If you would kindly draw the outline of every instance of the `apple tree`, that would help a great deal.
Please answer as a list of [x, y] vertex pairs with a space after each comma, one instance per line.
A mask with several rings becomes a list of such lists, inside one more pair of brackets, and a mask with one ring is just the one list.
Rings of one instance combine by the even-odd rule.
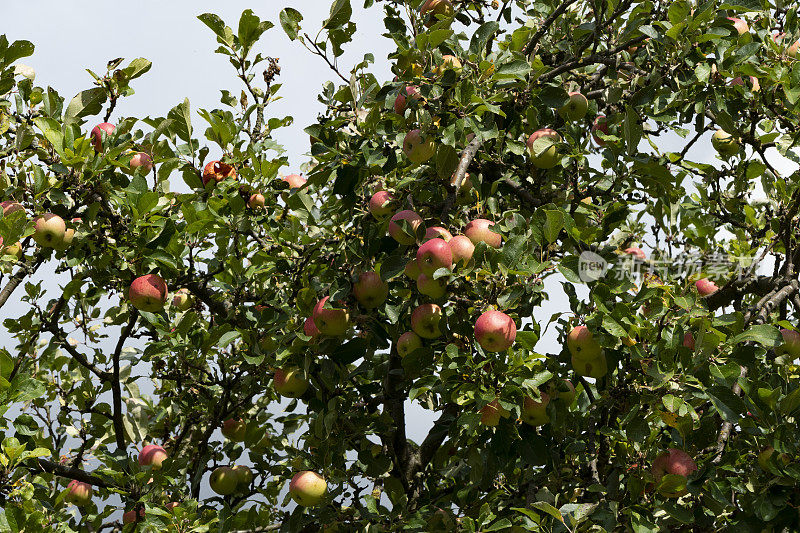
[[[1, 353], [0, 531], [609, 531], [796, 531], [800, 526], [800, 371], [800, 303], [796, 129], [800, 96], [798, 6], [766, 0], [653, 1], [365, 0], [365, 9], [380, 10], [393, 53], [344, 67], [341, 56], [367, 28], [356, 28], [349, 0], [335, 0], [321, 28], [306, 29], [302, 12], [287, 7], [276, 22], [264, 21], [248, 9], [233, 27], [213, 14], [200, 15], [241, 84], [221, 87], [220, 109], [194, 110], [186, 99], [163, 117], [115, 117], [116, 104], [151, 67], [147, 59], [115, 60], [93, 76], [94, 85], [70, 99], [35, 84], [34, 72], [17, 61], [34, 53], [31, 42], [0, 39], [0, 150], [2, 189], [0, 306], [5, 314]], [[330, 69], [333, 80], [320, 89], [318, 122], [304, 129], [311, 144], [304, 172], [292, 169], [273, 132], [295, 124], [279, 112], [280, 67], [267, 42], [281, 33], [307, 49], [309, 64]], [[422, 439], [411, 439], [421, 408], [436, 418]], [[393, 79], [380, 79], [373, 64], [388, 60]]]

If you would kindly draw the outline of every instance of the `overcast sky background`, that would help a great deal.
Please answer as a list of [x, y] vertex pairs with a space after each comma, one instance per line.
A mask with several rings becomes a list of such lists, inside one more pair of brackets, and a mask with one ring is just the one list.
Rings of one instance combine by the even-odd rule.
[[[120, 100], [111, 122], [123, 116], [165, 116], [168, 110], [188, 97], [194, 113], [192, 119], [196, 127], [205, 128], [205, 123], [196, 113], [197, 109], [219, 107], [220, 89], [228, 89], [235, 95], [240, 94], [241, 86], [225, 56], [213, 53], [217, 46], [215, 36], [196, 16], [205, 12], [215, 13], [235, 30], [242, 9], [252, 9], [262, 19], [272, 21], [276, 26], [264, 35], [256, 49], [263, 54], [280, 58], [281, 99], [268, 109], [269, 116], [294, 116], [294, 126], [276, 132], [275, 137], [287, 148], [291, 167], [282, 170], [287, 173], [296, 172], [307, 159], [308, 135], [301, 130], [314, 122], [322, 107], [316, 97], [324, 82], [337, 79], [320, 58], [312, 55], [297, 42], [290, 42], [280, 27], [278, 15], [285, 6], [295, 7], [304, 15], [303, 30], [314, 35], [327, 15], [330, 2], [319, 0], [249, 2], [196, 0], [191, 2], [144, 0], [137, 2], [110, 2], [71, 0], [67, 2], [6, 2], [3, 8], [3, 30], [10, 40], [27, 39], [36, 45], [35, 55], [20, 61], [36, 68], [36, 85], [53, 87], [68, 101], [79, 91], [92, 87], [92, 80], [85, 67], [104, 74], [107, 61], [124, 56], [124, 66], [133, 58], [145, 57], [154, 63], [149, 73], [133, 82], [136, 95]], [[342, 72], [348, 72], [351, 65], [360, 61], [365, 53], [373, 53], [377, 62], [370, 68], [380, 80], [390, 79], [389, 61], [385, 59], [393, 44], [383, 36], [382, 10], [378, 7], [364, 12], [361, 1], [353, 1], [354, 14], [359, 30], [340, 62]], [[534, 316], [544, 326], [554, 311], [569, 311], [557, 278], [550, 278], [546, 285], [552, 301]], [[419, 443], [436, 415], [416, 406], [409, 414], [409, 436]], [[689, 157], [701, 161], [718, 163], [706, 137], [690, 151]], [[537, 347], [540, 352], [560, 352], [555, 331], [552, 327]], [[0, 313], [0, 320], [20, 313], [18, 294], [17, 305], [7, 305]], [[0, 332], [0, 341], [9, 346], [5, 332]], [[782, 163], [780, 168], [791, 172], [794, 166]], [[52, 278], [40, 273], [35, 279]], [[53, 287], [57, 281], [50, 279], [47, 285]]]

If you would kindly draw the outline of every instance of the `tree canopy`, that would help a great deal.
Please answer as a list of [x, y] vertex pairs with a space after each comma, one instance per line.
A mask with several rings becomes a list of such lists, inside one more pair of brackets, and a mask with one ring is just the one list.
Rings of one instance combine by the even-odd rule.
[[[186, 99], [163, 116], [117, 117], [114, 109], [151, 67], [148, 59], [113, 59], [72, 99], [35, 83], [35, 73], [19, 61], [34, 53], [33, 43], [0, 37], [1, 304], [8, 343], [0, 348], [0, 531], [546, 531], [797, 531], [800, 527], [799, 277], [797, 125], [800, 95], [798, 6], [778, 0], [643, 1], [631, 0], [364, 0], [365, 9], [380, 10], [394, 53], [344, 67], [340, 57], [365, 32], [385, 31], [355, 26], [350, 0], [335, 0], [321, 28], [305, 28], [303, 14], [291, 7], [269, 22], [247, 9], [234, 24], [207, 13], [199, 17], [233, 68], [217, 109], [194, 109]], [[305, 46], [312, 68], [329, 68], [333, 80], [320, 89], [318, 123], [308, 126], [309, 157], [302, 169], [292, 169], [273, 133], [298, 126], [280, 113], [280, 61], [270, 56], [269, 40], [281, 36]], [[435, 422], [420, 443], [408, 438], [410, 401], [435, 414]], [[390, 61], [394, 80], [379, 79], [370, 68]], [[558, 332], [557, 347], [539, 341], [547, 330]], [[35, 278], [45, 273], [57, 281], [58, 289]]]

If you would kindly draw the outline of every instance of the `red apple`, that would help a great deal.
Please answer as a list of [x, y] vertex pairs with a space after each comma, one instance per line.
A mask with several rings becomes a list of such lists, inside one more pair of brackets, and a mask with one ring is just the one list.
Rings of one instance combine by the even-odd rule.
[[253, 193], [250, 197], [248, 201], [248, 206], [252, 209], [259, 209], [265, 206], [266, 199], [262, 194], [258, 193]]
[[33, 237], [35, 242], [43, 247], [56, 248], [62, 244], [66, 233], [66, 224], [60, 216], [51, 213], [47, 213], [34, 219], [34, 232]]
[[97, 152], [101, 152], [103, 149], [103, 134], [110, 137], [116, 129], [114, 125], [109, 123], [104, 122], [97, 125], [93, 128], [90, 135], [92, 144]]
[[144, 446], [140, 452], [138, 460], [140, 466], [151, 466], [155, 470], [160, 469], [164, 460], [169, 456], [166, 451], [162, 446], [151, 444]]
[[327, 484], [324, 478], [315, 472], [307, 471], [303, 471], [294, 475], [290, 483], [289, 491], [295, 502], [305, 507], [313, 507], [320, 503], [323, 499], [327, 490]]
[[369, 211], [376, 219], [381, 220], [393, 212], [394, 197], [389, 191], [381, 190], [372, 195], [369, 202]]
[[683, 337], [682, 346], [687, 348], [691, 350], [695, 350], [695, 338], [691, 332], [686, 332]]
[[[410, 210], [402, 210], [394, 215], [391, 219], [388, 228], [389, 235], [399, 243], [406, 245], [410, 245], [416, 243], [416, 231], [423, 222], [422, 218], [416, 213]], [[410, 227], [408, 232], [404, 230], [400, 223], [403, 219]]]
[[508, 411], [502, 407], [497, 398], [480, 409], [481, 416], [480, 423], [489, 427], [496, 427], [499, 423], [501, 418], [509, 415]]
[[411, 320], [412, 330], [423, 338], [430, 339], [434, 339], [442, 335], [439, 326], [443, 315], [440, 307], [435, 304], [428, 303], [418, 306], [412, 313]]
[[475, 339], [486, 352], [501, 352], [507, 350], [515, 341], [517, 330], [516, 324], [512, 318], [501, 311], [491, 310], [483, 313], [477, 320], [474, 327], [474, 331]]
[[733, 17], [727, 17], [733, 24], [739, 35], [741, 35], [749, 32], [749, 27], [746, 21], [739, 18]]
[[82, 482], [73, 479], [68, 485], [69, 491], [65, 497], [65, 501], [75, 504], [77, 506], [83, 506], [88, 504], [91, 499], [93, 490], [92, 485]]
[[234, 167], [226, 163], [217, 160], [208, 162], [204, 168], [202, 178], [202, 182], [205, 187], [209, 183], [213, 185], [222, 181], [227, 178], [237, 179], [237, 173]]
[[572, 329], [567, 338], [567, 346], [572, 356], [581, 361], [589, 361], [599, 358], [602, 354], [602, 348], [593, 337], [593, 333], [583, 324]]
[[347, 309], [341, 308], [324, 308], [330, 297], [327, 296], [318, 301], [312, 312], [312, 316], [315, 324], [321, 334], [329, 336], [340, 336], [344, 335], [349, 327], [349, 322], [350, 318]]
[[439, 17], [448, 18], [454, 16], [454, 8], [450, 0], [426, 0], [420, 7], [420, 13], [426, 26], [429, 27], [436, 23]]
[[[756, 92], [760, 90], [760, 86], [759, 82], [757, 78], [753, 76], [749, 76], [749, 88], [752, 92]], [[730, 83], [731, 86], [741, 85], [745, 84], [741, 76], [736, 78], [732, 79]]]
[[479, 242], [484, 242], [489, 246], [496, 248], [500, 248], [502, 244], [502, 236], [498, 233], [493, 232], [490, 228], [495, 225], [495, 223], [486, 219], [475, 219], [468, 223], [464, 229], [464, 233], [475, 245]]
[[167, 300], [167, 286], [164, 280], [156, 274], [149, 274], [136, 278], [131, 284], [128, 293], [128, 297], [132, 305], [140, 311], [149, 312], [156, 312], [162, 309]]
[[[559, 161], [557, 146], [561, 141], [560, 135], [556, 131], [546, 128], [535, 131], [527, 140], [527, 147], [529, 155], [532, 157], [532, 164], [538, 168], [545, 169], [553, 168]], [[546, 140], [550, 143], [548, 147]]]
[[705, 297], [709, 296], [713, 294], [719, 289], [715, 283], [707, 278], [703, 278], [695, 282], [695, 286], [698, 292], [701, 297]]
[[2, 208], [4, 217], [8, 217], [11, 214], [17, 211], [24, 211], [24, 207], [20, 203], [13, 201], [3, 201], [0, 205]]
[[624, 250], [625, 254], [631, 255], [640, 260], [645, 261], [647, 258], [645, 252], [641, 248], [635, 247], [629, 247]]
[[228, 439], [234, 442], [243, 442], [245, 438], [247, 430], [247, 423], [241, 419], [235, 418], [225, 420], [222, 424], [221, 433]]
[[396, 343], [396, 349], [399, 356], [404, 357], [423, 346], [421, 338], [417, 334], [412, 331], [403, 334], [399, 337]]
[[452, 238], [452, 234], [446, 229], [442, 227], [438, 226], [427, 228], [423, 241], [426, 241], [437, 238], [442, 239], [448, 243]]
[[150, 155], [144, 152], [140, 152], [133, 155], [129, 162], [130, 169], [144, 168], [148, 173], [153, 167], [153, 161]]
[[420, 97], [419, 87], [415, 86], [405, 86], [397, 96], [394, 103], [394, 112], [400, 115], [403, 115], [407, 107], [408, 101], [418, 101]]
[[466, 235], [457, 235], [448, 242], [451, 249], [453, 262], [456, 266], [460, 262], [467, 264], [474, 254], [475, 246], [471, 240]]
[[405, 137], [403, 143], [403, 152], [408, 159], [413, 163], [418, 164], [426, 163], [435, 153], [436, 148], [433, 139], [417, 128], [408, 132]]
[[444, 239], [434, 238], [421, 245], [416, 254], [416, 260], [421, 272], [431, 278], [436, 270], [443, 268], [450, 270], [453, 264], [451, 247]]
[[[680, 476], [686, 478], [690, 475], [698, 470], [696, 463], [693, 460], [685, 451], [671, 448], [668, 451], [657, 456], [653, 463], [651, 471], [658, 485], [665, 474], [670, 474]], [[662, 494], [666, 497], [677, 497], [687, 493], [685, 489], [675, 492]]]
[[309, 386], [309, 382], [303, 378], [300, 370], [295, 367], [286, 367], [288, 368], [274, 370], [273, 383], [276, 392], [282, 396], [292, 398], [299, 398], [306, 392]]
[[602, 139], [598, 136], [596, 134], [597, 131], [601, 132], [606, 135], [609, 135], [610, 130], [609, 129], [606, 116], [600, 115], [595, 120], [591, 130], [592, 137], [594, 141], [597, 145], [601, 147], [606, 145], [606, 141]]
[[144, 508], [139, 507], [138, 511], [135, 509], [128, 511], [124, 513], [122, 518], [123, 524], [130, 524], [135, 523], [145, 518], [145, 512]]
[[297, 189], [303, 187], [307, 182], [306, 178], [305, 178], [300, 175], [294, 174], [290, 174], [281, 179], [285, 182], [289, 184], [290, 189]]
[[383, 303], [388, 296], [388, 286], [377, 273], [373, 272], [360, 273], [356, 282], [353, 287], [353, 293], [357, 301], [366, 309], [372, 309], [377, 307]]
[[315, 323], [314, 324], [313, 316], [309, 316], [305, 321], [304, 326], [304, 334], [309, 337], [311, 337], [312, 341], [321, 334]]

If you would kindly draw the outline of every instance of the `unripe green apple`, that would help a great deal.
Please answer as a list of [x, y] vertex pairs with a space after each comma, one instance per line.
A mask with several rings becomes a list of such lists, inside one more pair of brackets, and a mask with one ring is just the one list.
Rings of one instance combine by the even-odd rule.
[[252, 470], [248, 467], [244, 465], [237, 465], [232, 467], [232, 469], [237, 476], [237, 490], [242, 491], [246, 491], [249, 487], [253, 481], [254, 477]]
[[578, 359], [573, 355], [571, 358], [571, 362], [574, 372], [578, 375], [600, 379], [608, 373], [607, 362], [605, 355], [601, 353], [599, 357], [595, 359], [587, 360]]
[[[766, 472], [770, 472], [769, 466], [771, 457], [775, 453], [775, 449], [771, 446], [767, 446], [758, 454], [757, 461], [758, 465]], [[789, 464], [790, 460], [789, 456], [784, 453], [778, 454], [778, 459], [785, 465]]]
[[418, 165], [426, 162], [435, 154], [436, 148], [435, 144], [432, 138], [417, 128], [408, 132], [405, 137], [403, 143], [403, 152], [408, 159], [413, 163]]
[[415, 258], [406, 263], [404, 270], [404, 274], [411, 279], [415, 281], [417, 280], [421, 273], [421, 271], [417, 262]]
[[273, 377], [273, 382], [276, 392], [284, 397], [295, 398], [301, 397], [307, 390], [309, 386], [309, 382], [303, 378], [300, 370], [295, 367], [288, 367], [288, 368], [276, 370]]
[[397, 352], [400, 357], [404, 357], [423, 346], [422, 339], [415, 333], [410, 331], [403, 334], [397, 339], [396, 348]]
[[324, 308], [330, 297], [326, 296], [316, 304], [313, 310], [312, 315], [314, 322], [319, 331], [324, 335], [331, 336], [341, 336], [345, 334], [350, 324], [350, 318], [347, 309], [341, 308]]
[[436, 299], [442, 298], [446, 293], [447, 282], [445, 278], [434, 279], [424, 274], [420, 274], [416, 280], [418, 293]]
[[185, 288], [180, 288], [174, 295], [172, 300], [172, 304], [177, 310], [181, 311], [185, 311], [191, 308], [193, 304], [193, 299], [189, 290]]
[[435, 304], [428, 303], [418, 306], [412, 313], [411, 321], [412, 329], [418, 335], [423, 338], [430, 339], [438, 338], [442, 334], [439, 327], [439, 324], [443, 316], [441, 308]]
[[365, 272], [358, 275], [358, 279], [353, 287], [353, 293], [357, 301], [366, 309], [373, 309], [383, 304], [388, 296], [388, 286], [376, 272]]
[[489, 310], [480, 315], [475, 323], [474, 330], [474, 336], [479, 345], [487, 352], [502, 352], [507, 350], [515, 341], [517, 332], [517, 328], [513, 319], [505, 313], [494, 310]]
[[141, 311], [148, 312], [156, 312], [162, 309], [166, 302], [168, 290], [165, 281], [157, 275], [153, 274], [150, 274], [138, 277], [132, 282], [128, 291], [128, 298], [133, 306]]
[[714, 148], [721, 156], [728, 157], [738, 154], [739, 150], [739, 142], [729, 133], [719, 128], [712, 136], [712, 145]]
[[588, 101], [586, 97], [579, 92], [569, 92], [569, 101], [559, 109], [559, 114], [567, 120], [576, 121], [583, 119], [588, 110]]
[[307, 507], [313, 507], [320, 503], [323, 499], [327, 490], [327, 484], [324, 478], [315, 472], [307, 471], [303, 471], [294, 475], [290, 483], [289, 491], [293, 499], [300, 505]]
[[602, 353], [602, 348], [593, 337], [593, 333], [583, 324], [572, 329], [567, 338], [567, 347], [573, 357], [580, 361], [587, 361], [599, 358]]
[[56, 248], [63, 242], [66, 230], [66, 225], [64, 221], [60, 216], [51, 213], [47, 213], [34, 219], [34, 232], [33, 237], [35, 242], [43, 247]]
[[[391, 219], [388, 228], [388, 232], [391, 237], [400, 244], [407, 245], [411, 245], [415, 243], [417, 239], [416, 234], [417, 230], [423, 223], [422, 219], [416, 212], [409, 210], [402, 210], [395, 214]], [[400, 221], [405, 221], [409, 227], [407, 231], [400, 225]]]
[[527, 148], [532, 160], [532, 164], [538, 168], [545, 169], [553, 168], [559, 161], [557, 143], [561, 142], [561, 137], [557, 132], [548, 128], [535, 131], [527, 140]]
[[240, 419], [227, 419], [222, 424], [221, 432], [225, 437], [234, 442], [243, 442], [245, 438], [247, 430], [247, 423]]
[[234, 493], [237, 488], [239, 480], [239, 474], [231, 468], [227, 466], [215, 468], [210, 477], [209, 482], [210, 486], [213, 491], [220, 495], [229, 495]]
[[450, 55], [442, 55], [442, 63], [436, 68], [435, 73], [436, 75], [441, 76], [448, 70], [452, 70], [458, 75], [462, 74], [463, 68], [462, 63], [456, 56]]
[[542, 391], [541, 396], [541, 400], [535, 400], [530, 397], [526, 397], [524, 401], [521, 417], [524, 422], [534, 427], [545, 425], [550, 421], [547, 411], [547, 406], [550, 400], [548, 395]]

